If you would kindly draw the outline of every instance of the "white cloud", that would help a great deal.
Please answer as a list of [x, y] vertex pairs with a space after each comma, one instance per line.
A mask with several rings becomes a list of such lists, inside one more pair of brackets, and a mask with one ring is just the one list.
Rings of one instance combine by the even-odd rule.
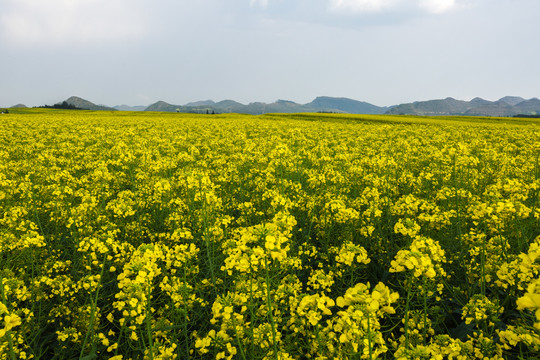
[[141, 11], [137, 11], [137, 2], [125, 0], [5, 0], [0, 2], [3, 8], [0, 17], [0, 36], [8, 41], [22, 46], [39, 44], [50, 45], [100, 43], [108, 43], [140, 37], [146, 31]]
[[330, 0], [330, 9], [337, 12], [345, 12], [349, 11], [356, 12], [377, 12], [391, 8], [395, 6], [400, 0]]
[[328, 0], [329, 8], [332, 11], [342, 13], [370, 13], [385, 12], [408, 9], [410, 10], [419, 9], [426, 12], [434, 14], [442, 14], [459, 8], [464, 7], [473, 2], [472, 0]]
[[457, 4], [456, 0], [420, 0], [419, 5], [422, 8], [432, 13], [439, 14], [447, 12], [452, 10], [456, 8]]
[[269, 1], [267, 0], [250, 0], [250, 5], [252, 6], [259, 5], [264, 8], [266, 8], [268, 5]]

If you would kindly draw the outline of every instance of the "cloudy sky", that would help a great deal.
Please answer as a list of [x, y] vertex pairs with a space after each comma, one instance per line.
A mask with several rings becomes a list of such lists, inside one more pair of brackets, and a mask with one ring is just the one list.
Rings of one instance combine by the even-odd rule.
[[244, 103], [282, 99], [305, 103], [320, 95], [347, 97], [380, 105], [391, 105], [418, 100], [451, 97], [466, 100], [478, 96], [492, 101], [506, 95], [540, 98], [540, 0], [97, 0], [0, 0], [0, 107], [22, 103], [31, 106], [56, 103], [74, 95], [105, 105], [147, 105], [160, 100], [178, 104], [207, 99], [233, 99]]

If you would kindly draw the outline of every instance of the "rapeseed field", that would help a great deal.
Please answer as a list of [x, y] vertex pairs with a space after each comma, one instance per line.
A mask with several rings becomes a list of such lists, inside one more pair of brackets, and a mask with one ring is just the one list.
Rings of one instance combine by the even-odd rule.
[[351, 359], [533, 359], [540, 351], [540, 122], [525, 119], [433, 118], [315, 114], [261, 116], [33, 110], [0, 116], [0, 359]]

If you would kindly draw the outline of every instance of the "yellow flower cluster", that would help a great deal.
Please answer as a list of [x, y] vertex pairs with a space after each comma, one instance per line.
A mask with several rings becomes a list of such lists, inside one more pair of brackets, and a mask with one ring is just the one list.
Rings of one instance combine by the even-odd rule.
[[356, 259], [357, 264], [358, 263], [368, 264], [371, 261], [368, 256], [367, 251], [362, 247], [349, 241], [343, 243], [338, 252], [335, 259], [338, 264], [342, 264], [350, 267], [353, 263]]
[[0, 279], [0, 356], [7, 359], [9, 355], [14, 359], [16, 354], [18, 358], [25, 359], [31, 359], [33, 356], [30, 350], [29, 344], [25, 341], [25, 337], [29, 335], [29, 329], [28, 324], [33, 320], [34, 314], [31, 310], [21, 305], [25, 304], [31, 295], [23, 282], [19, 280], [6, 270], [4, 270], [4, 277]]
[[484, 295], [475, 294], [463, 308], [462, 317], [467, 325], [473, 323], [479, 326], [484, 323], [491, 327], [493, 327], [499, 320], [499, 316], [504, 312], [504, 308], [493, 302]]
[[527, 253], [522, 253], [512, 256], [512, 261], [507, 261], [503, 263], [496, 272], [497, 277], [496, 284], [506, 290], [511, 288], [523, 291], [534, 279], [538, 279], [540, 272], [540, 236], [538, 236], [530, 245]]
[[294, 265], [294, 259], [287, 259], [287, 253], [290, 248], [290, 234], [292, 229], [296, 224], [296, 220], [291, 216], [285, 213], [278, 213], [274, 217], [272, 222], [266, 224], [248, 228], [245, 228], [238, 234], [236, 239], [231, 240], [224, 244], [224, 252], [227, 256], [224, 261], [225, 265], [220, 268], [232, 276], [233, 272], [248, 273], [252, 273], [256, 272], [260, 269], [264, 269], [272, 263], [283, 265], [288, 264]]
[[535, 320], [534, 327], [540, 331], [540, 279], [537, 278], [528, 285], [527, 291], [524, 295], [517, 300], [517, 306], [518, 310], [528, 309], [534, 311], [535, 316]]
[[398, 272], [411, 271], [414, 277], [424, 277], [430, 279], [437, 277], [445, 277], [446, 273], [442, 266], [446, 261], [445, 252], [440, 246], [438, 242], [429, 238], [418, 236], [413, 241], [408, 250], [401, 250], [396, 254], [395, 259], [391, 263], [390, 272]]
[[300, 317], [305, 317], [312, 326], [317, 325], [321, 320], [324, 315], [332, 315], [330, 308], [334, 306], [335, 304], [334, 300], [324, 295], [317, 294], [313, 295], [308, 295], [302, 298], [296, 310]]
[[352, 288], [347, 289], [345, 295], [336, 299], [337, 306], [345, 310], [337, 312], [337, 318], [334, 320], [333, 329], [340, 344], [336, 351], [337, 358], [349, 357], [356, 353], [360, 353], [365, 358], [377, 358], [388, 350], [383, 336], [381, 332], [381, 326], [380, 321], [386, 314], [395, 314], [395, 309], [391, 306], [399, 299], [399, 294], [391, 291], [387, 286], [382, 283], [378, 283], [370, 293], [370, 287], [369, 283], [366, 284], [360, 283]]

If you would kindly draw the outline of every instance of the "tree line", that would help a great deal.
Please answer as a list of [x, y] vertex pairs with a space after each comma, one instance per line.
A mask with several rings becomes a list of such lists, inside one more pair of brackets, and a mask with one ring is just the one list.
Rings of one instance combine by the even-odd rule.
[[37, 106], [37, 108], [43, 108], [60, 109], [79, 110], [85, 110], [81, 108], [80, 108], [65, 101], [63, 101], [63, 102], [52, 105], [47, 105]]

